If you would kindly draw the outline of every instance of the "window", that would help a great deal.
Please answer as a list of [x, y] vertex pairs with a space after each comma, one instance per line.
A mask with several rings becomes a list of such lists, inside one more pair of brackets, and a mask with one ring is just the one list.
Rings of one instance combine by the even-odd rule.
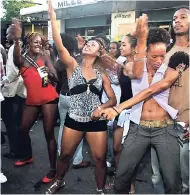
[[107, 35], [111, 34], [109, 32], [109, 28], [111, 27], [108, 26], [104, 26], [106, 27], [97, 27], [87, 28], [87, 36], [90, 37], [88, 36], [92, 37], [90, 36], [95, 36], [100, 33], [102, 33], [106, 35]]

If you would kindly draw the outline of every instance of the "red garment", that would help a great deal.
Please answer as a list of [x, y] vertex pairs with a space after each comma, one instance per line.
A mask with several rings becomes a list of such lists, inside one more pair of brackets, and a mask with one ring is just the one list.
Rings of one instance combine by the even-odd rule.
[[[25, 86], [27, 90], [26, 104], [29, 105], [42, 105], [54, 100], [59, 97], [54, 86], [50, 83], [49, 82], [47, 87], [42, 87], [42, 79], [39, 74], [36, 68], [32, 66], [28, 68], [27, 68], [23, 66], [21, 68], [21, 74], [23, 78]], [[39, 67], [44, 66], [45, 66], [43, 59], [39, 58], [36, 62], [37, 63]]]

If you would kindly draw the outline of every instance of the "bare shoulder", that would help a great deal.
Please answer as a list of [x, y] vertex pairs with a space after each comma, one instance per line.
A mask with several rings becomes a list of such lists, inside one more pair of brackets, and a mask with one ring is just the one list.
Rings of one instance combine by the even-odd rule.
[[177, 79], [179, 74], [178, 71], [175, 70], [175, 69], [168, 67], [166, 70], [164, 77], [166, 78], [169, 77], [172, 79], [176, 79], [175, 78]]

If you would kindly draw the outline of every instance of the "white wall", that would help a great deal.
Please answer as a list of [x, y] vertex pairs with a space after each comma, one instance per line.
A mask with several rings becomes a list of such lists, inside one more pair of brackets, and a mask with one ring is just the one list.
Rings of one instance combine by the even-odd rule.
[[[128, 12], [124, 12], [112, 13], [111, 24], [111, 39], [113, 40], [117, 40], [117, 36], [118, 37], [122, 36], [121, 32], [122, 26], [125, 27], [125, 26], [132, 27], [135, 23], [135, 11], [130, 11]], [[133, 30], [131, 29], [126, 29], [126, 34], [127, 34], [129, 30]]]

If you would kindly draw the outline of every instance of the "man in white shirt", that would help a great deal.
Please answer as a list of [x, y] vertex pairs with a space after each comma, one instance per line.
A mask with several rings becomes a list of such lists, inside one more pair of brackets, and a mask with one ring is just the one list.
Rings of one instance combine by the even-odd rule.
[[[1, 79], [2, 81], [2, 77], [4, 76], [4, 64], [6, 60], [6, 52], [2, 45], [0, 43], [0, 65], [1, 73], [0, 77], [1, 75]], [[7, 180], [6, 176], [1, 172], [1, 166], [0, 169], [0, 183], [5, 183]], [[1, 103], [4, 99], [4, 96], [3, 98], [2, 94], [0, 90], [0, 101]], [[2, 141], [2, 136], [4, 135], [1, 135], [1, 144], [3, 144]]]
[[10, 152], [3, 155], [4, 157], [9, 158], [17, 158], [22, 156], [22, 149], [20, 144], [19, 133], [19, 128], [21, 120], [22, 110], [24, 106], [26, 95], [26, 90], [23, 81], [22, 77], [20, 76], [18, 68], [14, 65], [13, 60], [13, 55], [14, 45], [12, 45], [9, 50], [8, 53], [8, 57], [6, 65], [6, 75], [3, 79], [2, 84], [4, 84], [3, 88], [2, 89], [2, 93], [5, 99], [1, 104], [1, 116], [4, 123], [7, 131], [7, 135], [9, 140]]

